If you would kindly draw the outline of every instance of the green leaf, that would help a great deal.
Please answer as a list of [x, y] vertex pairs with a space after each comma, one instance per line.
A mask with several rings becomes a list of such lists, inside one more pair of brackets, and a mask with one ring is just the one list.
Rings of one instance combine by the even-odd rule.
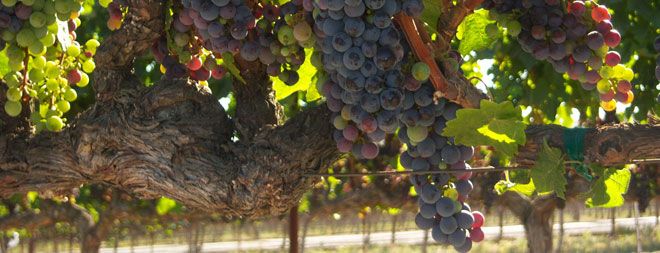
[[6, 55], [6, 47], [4, 50], [0, 51], [0, 78], [4, 77], [4, 75], [5, 75], [11, 71], [8, 64], [8, 58]]
[[318, 75], [315, 75], [312, 79], [311, 83], [308, 88], [306, 94], [305, 101], [309, 103], [310, 102], [315, 101], [321, 98], [321, 94], [319, 92], [318, 85], [322, 84], [318, 81]]
[[[484, 9], [476, 10], [473, 14], [467, 16], [459, 26], [457, 30], [457, 37], [460, 41], [459, 47], [459, 51], [462, 55], [466, 55], [472, 51], [476, 51], [488, 48], [495, 40], [496, 38], [489, 37], [486, 33], [486, 25], [496, 22], [488, 19], [488, 11]], [[435, 3], [436, 7], [439, 4]]]
[[[311, 60], [312, 50], [307, 48], [305, 51], [306, 57], [305, 62], [301, 66], [299, 70], [297, 71], [299, 75], [299, 82], [292, 86], [287, 85], [278, 78], [274, 77], [276, 78], [270, 77], [273, 82], [273, 88], [276, 93], [276, 99], [281, 100], [285, 98], [298, 91], [306, 91], [310, 89], [313, 85], [313, 80], [315, 75], [317, 71], [315, 67], [311, 64]], [[313, 98], [313, 96], [309, 98]]]
[[590, 193], [590, 197], [584, 203], [589, 207], [603, 207], [608, 208], [622, 206], [624, 202], [623, 194], [627, 192], [631, 177], [631, 171], [625, 168], [621, 169], [609, 168], [604, 171], [602, 176], [596, 181]]
[[480, 109], [462, 109], [458, 111], [456, 119], [447, 122], [447, 126], [442, 135], [449, 137], [454, 137], [456, 143], [471, 146], [485, 145], [492, 146], [499, 152], [508, 156], [513, 156], [517, 151], [519, 145], [523, 145], [526, 141], [526, 136], [524, 131], [526, 127], [522, 120], [521, 112], [519, 107], [514, 107], [512, 103], [508, 101], [499, 104], [486, 100], [482, 100]]
[[495, 191], [500, 195], [504, 194], [504, 192], [509, 191], [514, 191], [531, 197], [534, 193], [536, 189], [534, 183], [530, 179], [530, 182], [526, 184], [522, 184], [510, 182], [504, 180], [499, 181], [494, 187]]
[[561, 150], [557, 148], [553, 148], [548, 145], [545, 140], [536, 162], [530, 173], [533, 181], [539, 194], [546, 194], [554, 192], [560, 198], [565, 199], [565, 195], [567, 182], [565, 175], [564, 158]]
[[421, 21], [429, 25], [425, 26], [429, 32], [433, 33], [437, 33], [436, 26], [437, 28], [437, 23], [439, 18], [442, 14], [442, 6], [441, 2], [437, 1], [429, 0], [423, 0], [424, 7], [423, 11], [421, 15]]
[[165, 197], [161, 197], [158, 201], [157, 203], [156, 210], [159, 215], [164, 215], [166, 214], [176, 207], [177, 205], [176, 201], [173, 200]]
[[226, 52], [222, 54], [223, 65], [233, 76], [244, 84], [246, 84], [246, 82], [242, 77], [240, 74], [240, 71], [235, 64], [234, 58], [232, 54]]
[[66, 52], [68, 47], [73, 43], [69, 32], [68, 25], [66, 21], [61, 21], [57, 20], [58, 31], [56, 37], [60, 45], [63, 52]]

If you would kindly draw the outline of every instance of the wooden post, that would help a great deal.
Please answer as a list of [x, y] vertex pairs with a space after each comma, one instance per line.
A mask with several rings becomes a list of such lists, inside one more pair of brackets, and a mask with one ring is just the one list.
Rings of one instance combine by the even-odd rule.
[[498, 236], [497, 241], [500, 241], [503, 237], [503, 206], [499, 205], [498, 208], [498, 218], [499, 232]]
[[610, 211], [611, 227], [610, 236], [612, 237], [616, 237], [616, 208], [611, 208]]
[[395, 244], [396, 236], [396, 228], [398, 215], [393, 215], [392, 217], [391, 234], [391, 238], [390, 242], [391, 244]]
[[633, 202], [634, 213], [635, 227], [636, 233], [637, 253], [641, 253], [642, 251], [641, 232], [639, 224], [639, 215], [638, 202], [636, 201]]
[[312, 217], [313, 216], [307, 216], [304, 222], [303, 223], [303, 228], [301, 242], [300, 252], [303, 253], [304, 253], [305, 249], [306, 235], [307, 237], [308, 228], [310, 221], [311, 223]]
[[289, 214], [289, 248], [289, 252], [292, 253], [299, 253], [298, 234], [299, 225], [298, 212], [298, 206], [296, 205], [290, 209]]
[[559, 211], [559, 227], [560, 225], [558, 242], [556, 253], [560, 253], [562, 252], [563, 245], [564, 229], [564, 208], [560, 208]]
[[429, 230], [424, 230], [423, 240], [422, 249], [422, 253], [427, 253], [428, 239]]

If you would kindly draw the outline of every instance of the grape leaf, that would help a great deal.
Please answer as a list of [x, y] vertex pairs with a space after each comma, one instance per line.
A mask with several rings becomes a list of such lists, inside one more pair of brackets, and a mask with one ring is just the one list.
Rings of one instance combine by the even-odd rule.
[[499, 104], [486, 100], [482, 100], [480, 109], [462, 109], [458, 111], [456, 119], [448, 121], [445, 129], [443, 135], [449, 137], [454, 137], [456, 143], [470, 146], [487, 145], [495, 147], [496, 150], [507, 156], [513, 156], [517, 151], [519, 145], [523, 145], [526, 141], [526, 136], [524, 131], [526, 127], [522, 120], [520, 108], [514, 107], [512, 103], [508, 101]]
[[234, 58], [232, 54], [227, 52], [223, 53], [222, 54], [223, 65], [232, 75], [233, 76], [244, 84], [246, 84], [246, 82], [242, 77], [240, 74], [240, 71], [235, 64]]
[[528, 181], [530, 182], [525, 184], [519, 183], [515, 183], [504, 180], [499, 181], [494, 187], [495, 191], [500, 195], [504, 194], [504, 192], [509, 191], [514, 191], [525, 195], [531, 197], [534, 193], [536, 189], [534, 184], [532, 180]]
[[488, 10], [480, 9], [467, 16], [459, 26], [457, 30], [457, 37], [460, 41], [459, 48], [460, 55], [466, 55], [472, 51], [476, 51], [484, 49], [494, 42], [496, 38], [492, 38], [486, 35], [485, 29], [488, 24], [495, 23], [495, 21], [488, 19]]
[[66, 21], [61, 21], [57, 20], [58, 31], [56, 36], [59, 43], [63, 52], [66, 52], [68, 47], [73, 43], [69, 32], [68, 25]]
[[532, 180], [535, 184], [538, 194], [546, 194], [554, 192], [560, 198], [565, 199], [565, 195], [567, 182], [565, 175], [564, 161], [563, 152], [559, 149], [550, 147], [545, 140], [536, 162], [530, 172]]
[[318, 76], [316, 75], [312, 78], [311, 82], [312, 82], [307, 90], [305, 100], [306, 102], [310, 102], [315, 101], [321, 98], [318, 85], [320, 85], [320, 82], [318, 82]]
[[156, 206], [156, 210], [159, 215], [164, 215], [174, 209], [177, 205], [176, 201], [173, 200], [165, 197], [161, 197], [158, 201]]
[[421, 15], [420, 19], [422, 22], [427, 24], [426, 27], [427, 31], [434, 33], [437, 33], [436, 26], [437, 28], [437, 23], [439, 18], [442, 13], [442, 5], [439, 1], [427, 0], [423, 0], [424, 8]]
[[6, 55], [6, 47], [4, 50], [0, 51], [0, 78], [4, 77], [4, 75], [5, 75], [11, 71], [8, 64], [8, 58]]
[[[305, 62], [301, 65], [299, 70], [297, 71], [300, 77], [298, 83], [292, 86], [287, 85], [278, 78], [276, 77], [270, 77], [273, 82], [273, 88], [276, 93], [276, 99], [279, 100], [283, 99], [298, 91], [304, 91], [309, 90], [312, 85], [313, 87], [313, 80], [317, 70], [311, 63], [311, 59], [312, 51], [310, 48], [305, 50], [306, 57]], [[312, 99], [307, 101], [313, 101]]]
[[631, 177], [631, 171], [625, 168], [621, 169], [609, 168], [604, 171], [602, 176], [596, 181], [590, 193], [590, 197], [584, 203], [589, 207], [603, 207], [608, 208], [621, 206], [624, 202], [623, 194], [627, 192]]

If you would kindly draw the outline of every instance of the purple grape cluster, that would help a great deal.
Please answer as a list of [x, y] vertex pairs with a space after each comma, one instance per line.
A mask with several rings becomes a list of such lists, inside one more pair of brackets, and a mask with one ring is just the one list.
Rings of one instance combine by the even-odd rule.
[[290, 1], [280, 6], [268, 4], [261, 6], [248, 6], [244, 0], [182, 0], [183, 7], [177, 14], [172, 24], [175, 33], [174, 40], [178, 47], [189, 47], [198, 44], [215, 54], [237, 54], [246, 61], [259, 61], [267, 66], [268, 75], [276, 76], [289, 86], [298, 82], [299, 78], [297, 71], [305, 60], [305, 48], [313, 47], [315, 41], [310, 23], [314, 22], [309, 11], [305, 11], [305, 6], [311, 11], [311, 2], [304, 4], [303, 0]]
[[[612, 107], [614, 100], [624, 103], [630, 103], [633, 97], [631, 81], [634, 76], [633, 71], [620, 64], [621, 58], [618, 52], [609, 50], [619, 45], [621, 36], [611, 23], [611, 16], [607, 8], [592, 1], [570, 0], [564, 5], [560, 0], [529, 0], [525, 1], [509, 0], [485, 0], [483, 6], [487, 9], [506, 27], [510, 35], [517, 37], [519, 43], [524, 51], [531, 54], [535, 59], [549, 61], [558, 73], [567, 73], [572, 80], [578, 80], [586, 90], [598, 89], [602, 102], [608, 104], [604, 108]], [[509, 20], [499, 20], [509, 18], [514, 17]], [[499, 14], [513, 14], [512, 16]]]
[[406, 51], [402, 42], [403, 35], [393, 23], [392, 17], [403, 10], [410, 15], [419, 15], [422, 9], [422, 3], [418, 0], [408, 0], [403, 3], [396, 0], [321, 0], [314, 2], [314, 31], [317, 36], [316, 51], [312, 58], [312, 63], [320, 69], [324, 70], [328, 77], [322, 87], [322, 91], [326, 98], [329, 109], [335, 113], [332, 122], [336, 129], [334, 137], [341, 152], [350, 152], [358, 158], [374, 159], [379, 153], [378, 143], [384, 140], [386, 134], [395, 133], [399, 126], [399, 118], [404, 100], [404, 82], [406, 78], [402, 71], [402, 62]]
[[[460, 106], [445, 99], [433, 100], [433, 86], [426, 81], [416, 90], [407, 90], [404, 96], [409, 102], [404, 101], [403, 112], [400, 117], [401, 127], [398, 134], [399, 140], [406, 144], [407, 149], [400, 157], [400, 163], [404, 168], [417, 172], [445, 170], [452, 170], [461, 171], [454, 174], [412, 175], [410, 180], [419, 196], [419, 212], [416, 217], [415, 222], [420, 229], [432, 229], [432, 237], [439, 243], [453, 246], [458, 252], [466, 252], [470, 250], [473, 242], [477, 242], [483, 240], [483, 233], [479, 228], [481, 223], [475, 223], [475, 217], [470, 208], [465, 202], [473, 188], [470, 178], [472, 174], [470, 165], [465, 162], [471, 159], [474, 154], [474, 148], [460, 145], [455, 145], [452, 140], [441, 135], [448, 120], [454, 119]], [[479, 215], [478, 219], [483, 220], [483, 215]]]

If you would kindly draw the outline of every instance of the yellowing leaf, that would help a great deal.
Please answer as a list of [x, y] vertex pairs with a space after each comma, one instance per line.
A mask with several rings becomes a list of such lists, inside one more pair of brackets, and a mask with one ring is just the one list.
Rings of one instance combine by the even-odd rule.
[[631, 177], [631, 172], [626, 168], [618, 170], [614, 168], [609, 168], [604, 171], [602, 176], [596, 181], [590, 193], [590, 197], [584, 203], [589, 207], [603, 207], [608, 208], [622, 206], [624, 202], [623, 194], [627, 192]]
[[485, 145], [492, 146], [499, 152], [508, 156], [513, 156], [517, 151], [519, 145], [523, 145], [526, 141], [526, 136], [524, 131], [526, 126], [522, 120], [521, 112], [519, 107], [514, 107], [512, 103], [507, 101], [499, 104], [486, 100], [482, 100], [479, 109], [462, 109], [458, 111], [456, 119], [447, 122], [447, 126], [442, 135], [449, 137], [454, 137], [456, 143], [470, 146]]
[[485, 31], [487, 25], [495, 22], [495, 21], [488, 19], [488, 10], [480, 9], [467, 16], [459, 26], [457, 30], [457, 37], [460, 41], [459, 48], [460, 55], [465, 55], [474, 50], [476, 51], [484, 49], [494, 42], [496, 38], [488, 37]]

